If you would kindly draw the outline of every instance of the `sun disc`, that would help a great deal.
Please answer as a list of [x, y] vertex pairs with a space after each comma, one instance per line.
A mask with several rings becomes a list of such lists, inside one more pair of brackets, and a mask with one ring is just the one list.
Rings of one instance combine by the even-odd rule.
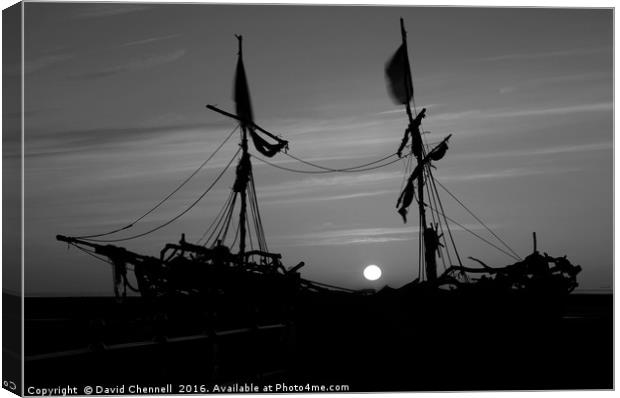
[[368, 280], [373, 281], [377, 280], [381, 277], [382, 273], [381, 269], [376, 265], [372, 264], [366, 267], [363, 272], [364, 277]]

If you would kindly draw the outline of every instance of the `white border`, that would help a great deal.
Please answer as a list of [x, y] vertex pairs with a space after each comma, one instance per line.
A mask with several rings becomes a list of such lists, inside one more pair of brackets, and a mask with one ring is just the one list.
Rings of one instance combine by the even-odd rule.
[[[506, 0], [486, 1], [473, 0], [465, 1], [452, 0], [446, 1], [429, 0], [423, 1], [394, 0], [388, 1], [365, 1], [361, 0], [353, 1], [340, 0], [336, 1], [323, 0], [307, 1], [292, 0], [284, 1], [231, 0], [227, 1], [172, 1], [155, 0], [151, 1], [128, 1], [132, 3], [198, 3], [257, 4], [301, 4], [324, 5], [342, 5], [423, 6], [457, 6], [490, 7], [543, 7], [566, 8], [614, 8], [614, 104], [617, 91], [615, 76], [616, 68], [616, 58], [615, 45], [618, 41], [618, 34], [615, 28], [615, 8], [616, 2], [612, 0], [600, 0], [582, 1], [568, 0], [510, 1]], [[564, 392], [527, 392], [528, 396], [541, 397], [585, 397], [615, 394], [611, 392], [588, 391], [568, 391]], [[615, 211], [617, 203], [616, 186], [616, 180], [620, 170], [618, 165], [615, 161], [615, 129], [616, 111], [614, 107], [614, 265], [619, 263], [620, 258], [615, 248], [619, 242], [615, 233], [615, 228], [619, 220]], [[22, 178], [22, 207], [21, 211], [22, 235], [22, 356], [24, 352], [23, 327], [24, 256], [24, 184]], [[424, 398], [431, 397], [453, 397], [455, 393], [415, 393], [416, 397]], [[498, 395], [510, 397], [515, 397], [524, 393], [484, 392], [485, 395]], [[24, 164], [24, 116], [22, 112], [22, 171]], [[1, 9], [4, 9], [16, 3], [16, 1], [6, 0], [0, 0]], [[473, 393], [458, 393], [459, 397], [476, 398], [480, 396], [480, 392]], [[22, 65], [24, 58], [24, 26], [23, 21], [24, 13], [22, 13]], [[15, 396], [3, 389], [0, 398]], [[22, 73], [22, 110], [24, 103], [24, 79]], [[614, 291], [618, 281], [614, 266]], [[618, 298], [614, 296], [614, 316], [618, 302]], [[363, 394], [338, 394], [338, 396], [360, 396]], [[614, 366], [614, 383], [617, 378], [617, 367]], [[317, 395], [299, 394], [295, 396], [312, 397]], [[389, 393], [401, 395], [414, 395], [409, 393]], [[75, 2], [97, 2], [92, 0], [74, 1]], [[0, 167], [0, 194], [1, 192], [1, 175], [2, 167]], [[614, 343], [614, 354], [619, 353]], [[3, 368], [0, 362], [0, 375]], [[0, 337], [1, 335], [1, 320], [0, 322]], [[23, 376], [23, 361], [22, 363], [22, 378]], [[614, 317], [614, 332], [615, 328], [615, 315]], [[0, 66], [2, 60], [0, 53]], [[0, 140], [0, 151], [2, 146]], [[0, 97], [0, 107], [2, 102]]]

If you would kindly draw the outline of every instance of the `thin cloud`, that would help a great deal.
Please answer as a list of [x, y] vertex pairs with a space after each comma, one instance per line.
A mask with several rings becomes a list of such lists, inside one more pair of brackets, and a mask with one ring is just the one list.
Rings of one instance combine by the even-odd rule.
[[170, 34], [172, 35], [159, 36], [132, 41], [121, 44], [120, 47], [126, 47], [142, 45], [167, 40], [181, 36], [181, 34]]
[[22, 64], [11, 65], [5, 68], [4, 73], [13, 76], [21, 75], [22, 72], [27, 75], [49, 68], [57, 64], [75, 57], [73, 54], [51, 54], [49, 55], [45, 55], [34, 59], [26, 60], [22, 68]]
[[533, 53], [516, 53], [499, 55], [480, 59], [480, 61], [487, 61], [491, 62], [500, 61], [528, 60], [560, 57], [583, 56], [599, 53], [612, 53], [612, 49], [608, 47], [601, 47], [597, 48], [586, 48], [561, 50]]
[[534, 116], [568, 115], [568, 114], [594, 112], [613, 111], [613, 103], [609, 102], [603, 102], [601, 103], [583, 104], [567, 106], [513, 110], [497, 110], [485, 111], [477, 109], [457, 112], [442, 113], [434, 116], [432, 121], [446, 121], [457, 120], [465, 118], [487, 119], [511, 117]]
[[8, 118], [21, 118], [23, 114], [25, 119], [36, 116], [42, 114], [47, 114], [61, 109], [57, 107], [44, 107], [42, 108], [32, 109], [21, 112], [6, 112], [5, 115]]
[[184, 56], [186, 53], [186, 49], [182, 49], [170, 53], [151, 56], [132, 60], [124, 64], [118, 65], [92, 72], [88, 72], [71, 76], [72, 79], [85, 80], [103, 78], [123, 73], [143, 70], [148, 69], [176, 61]]
[[402, 227], [398, 228], [369, 228], [345, 229], [310, 233], [277, 237], [273, 237], [275, 241], [281, 241], [281, 246], [323, 246], [344, 245], [375, 242], [382, 242], [411, 239], [411, 234], [418, 234], [418, 229], [413, 227]]
[[265, 198], [279, 198], [285, 196], [292, 196], [304, 194], [313, 193], [318, 189], [323, 188], [349, 189], [352, 187], [361, 185], [366, 187], [370, 184], [377, 183], [402, 178], [401, 172], [374, 172], [354, 175], [344, 175], [324, 177], [314, 177], [301, 179], [262, 187], [260, 197], [261, 200]]
[[31, 143], [25, 156], [59, 155], [69, 153], [83, 152], [100, 149], [107, 144], [115, 144], [125, 146], [135, 142], [143, 142], [155, 138], [208, 127], [221, 128], [220, 124], [212, 124], [208, 125], [196, 123], [187, 123], [183, 124], [141, 127], [123, 127], [82, 129], [58, 131], [40, 131], [31, 133]]
[[594, 143], [579, 145], [563, 145], [551, 147], [497, 152], [482, 152], [472, 153], [465, 155], [460, 155], [465, 158], [473, 158], [477, 159], [484, 158], [493, 158], [498, 157], [502, 158], [509, 157], [538, 156], [544, 156], [568, 153], [573, 153], [593, 151], [609, 150], [613, 149], [613, 142], [598, 142]]
[[592, 112], [609, 111], [613, 110], [613, 103], [607, 102], [602, 103], [583, 104], [571, 106], [557, 107], [538, 109], [529, 109], [492, 113], [486, 114], [486, 117], [494, 118], [507, 117], [532, 116], [537, 116], [560, 115], [587, 112]]
[[403, 109], [398, 108], [400, 109], [395, 109], [378, 112], [377, 111], [376, 115], [384, 115], [397, 114], [401, 114], [403, 113]]
[[96, 4], [82, 5], [74, 15], [75, 18], [93, 18], [113, 16], [146, 10], [152, 7], [143, 5], [133, 4], [121, 4], [115, 3], [111, 4]]
[[515, 86], [507, 86], [499, 89], [499, 94], [508, 94], [513, 92], [517, 90], [517, 87]]
[[465, 110], [467, 111], [441, 113], [433, 116], [432, 118], [433, 122], [440, 121], [446, 121], [459, 120], [465, 118], [474, 117], [478, 118], [482, 116], [482, 111], [478, 110]]
[[534, 85], [538, 85], [546, 83], [556, 83], [577, 82], [612, 78], [611, 72], [607, 73], [599, 72], [595, 72], [591, 73], [584, 73], [567, 75], [555, 76], [543, 77], [531, 80], [530, 83]]
[[[413, 235], [420, 233], [418, 227], [409, 227], [375, 228], [342, 229], [340, 230], [324, 231], [304, 234], [274, 237], [274, 241], [278, 241], [279, 246], [289, 247], [294, 246], [336, 246], [375, 243], [381, 243], [401, 241], [410, 241]], [[483, 227], [477, 224], [469, 225], [462, 225], [469, 230], [483, 229]], [[450, 229], [454, 232], [463, 230], [461, 226], [451, 224]], [[496, 224], [489, 227], [496, 228]]]
[[394, 194], [394, 190], [376, 190], [378, 191], [357, 192], [357, 193], [337, 195], [325, 196], [314, 196], [310, 197], [306, 196], [299, 198], [281, 199], [267, 200], [261, 201], [261, 205], [279, 205], [277, 206], [288, 204], [297, 205], [303, 203], [311, 203], [331, 201], [355, 199], [357, 198], [379, 196], [387, 194]]
[[556, 170], [545, 169], [511, 168], [513, 169], [508, 169], [484, 173], [469, 174], [446, 176], [440, 179], [442, 180], [461, 181], [481, 180], [498, 179], [514, 178], [527, 176], [557, 173], [564, 173], [569, 172], [578, 171], [581, 170], [577, 168], [555, 169]]
[[[404, 107], [390, 110], [388, 110], [374, 113], [369, 116], [380, 115], [402, 114], [406, 111], [405, 110]], [[434, 109], [441, 106], [440, 104], [426, 104], [425, 103], [424, 108], [430, 109]]]
[[612, 77], [611, 73], [597, 72], [585, 73], [566, 75], [541, 77], [532, 79], [520, 80], [518, 84], [502, 87], [498, 90], [500, 94], [509, 94], [516, 91], [529, 90], [536, 90], [547, 89], [542, 86], [549, 85], [553, 85], [569, 83], [574, 84], [582, 83], [600, 80], [607, 80], [611, 84]]

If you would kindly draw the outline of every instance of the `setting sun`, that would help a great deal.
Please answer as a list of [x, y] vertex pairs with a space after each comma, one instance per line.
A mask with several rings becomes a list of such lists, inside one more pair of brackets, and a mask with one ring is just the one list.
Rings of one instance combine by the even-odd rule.
[[373, 281], [377, 280], [381, 277], [382, 273], [381, 268], [376, 265], [369, 265], [364, 269], [363, 273], [364, 277], [368, 280]]

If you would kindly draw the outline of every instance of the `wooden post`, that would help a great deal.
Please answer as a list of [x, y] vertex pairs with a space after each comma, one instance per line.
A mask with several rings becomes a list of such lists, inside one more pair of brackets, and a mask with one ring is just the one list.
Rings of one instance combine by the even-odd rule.
[[532, 233], [533, 237], [533, 252], [536, 253], [537, 251], [537, 239], [536, 232], [534, 232]]

